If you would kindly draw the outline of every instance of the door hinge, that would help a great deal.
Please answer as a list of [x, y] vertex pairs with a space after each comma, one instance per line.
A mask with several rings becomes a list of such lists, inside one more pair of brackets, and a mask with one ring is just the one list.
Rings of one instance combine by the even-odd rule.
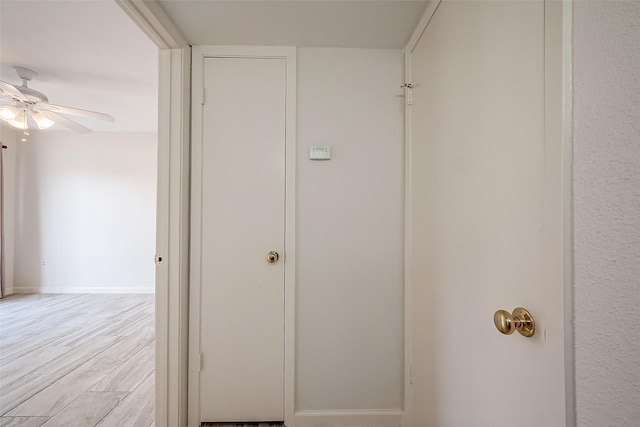
[[206, 99], [206, 90], [203, 86], [202, 93], [202, 98], [201, 105], [205, 105]]
[[413, 384], [413, 376], [414, 378], [413, 369], [413, 365], [409, 365], [409, 384]]
[[201, 353], [199, 354], [198, 363], [198, 372], [201, 372], [203, 367], [203, 354]]
[[405, 94], [407, 105], [412, 105], [412, 91], [414, 87], [413, 83], [406, 83], [400, 87], [405, 89]]

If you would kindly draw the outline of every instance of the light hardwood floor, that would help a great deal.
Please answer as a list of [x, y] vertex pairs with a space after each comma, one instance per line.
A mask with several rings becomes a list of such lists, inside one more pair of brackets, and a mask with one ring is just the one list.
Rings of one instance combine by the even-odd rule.
[[25, 295], [12, 295], [0, 301], [0, 426], [53, 427], [146, 427], [153, 426], [155, 410], [154, 367], [154, 296], [133, 294], [29, 294]]

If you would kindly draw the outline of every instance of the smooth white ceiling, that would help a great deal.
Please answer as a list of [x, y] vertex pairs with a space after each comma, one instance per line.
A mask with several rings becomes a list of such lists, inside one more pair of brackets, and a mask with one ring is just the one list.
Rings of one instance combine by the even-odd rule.
[[[21, 84], [12, 68], [15, 64], [32, 69], [40, 74], [29, 86], [46, 94], [51, 103], [104, 112], [117, 118], [114, 124], [79, 117], [77, 121], [96, 131], [157, 131], [157, 48], [118, 6], [114, 0], [0, 0], [0, 79], [15, 84]], [[403, 48], [429, 2], [414, 0], [258, 0], [157, 0], [191, 45], [277, 45], [307, 47]]]
[[380, 0], [298, 0], [294, 1], [278, 0], [159, 0], [160, 5], [190, 43], [194, 45], [276, 45], [306, 47], [335, 47], [399, 49], [404, 47], [425, 10], [428, 1]]
[[[76, 120], [96, 131], [137, 131], [148, 132], [157, 130], [158, 49], [113, 0], [108, 0], [0, 0], [0, 79], [13, 84], [22, 84], [11, 67], [18, 65], [32, 69], [40, 74], [28, 86], [47, 95], [51, 103], [104, 112], [116, 117], [115, 124], [89, 119]], [[66, 129], [57, 125], [53, 128]]]

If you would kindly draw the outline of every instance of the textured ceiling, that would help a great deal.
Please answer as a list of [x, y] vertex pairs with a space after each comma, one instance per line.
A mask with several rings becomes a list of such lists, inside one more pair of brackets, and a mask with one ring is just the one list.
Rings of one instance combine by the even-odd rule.
[[277, 0], [159, 0], [160, 5], [190, 43], [194, 45], [275, 45], [309, 47], [398, 48], [404, 47], [426, 8], [428, 1], [378, 0], [299, 0], [295, 1]]
[[157, 127], [157, 77], [158, 57], [157, 48], [130, 19], [113, 0], [78, 0], [72, 1], [50, 0], [0, 0], [0, 79], [13, 84], [22, 84], [11, 67], [17, 65], [26, 67], [40, 73], [28, 86], [47, 95], [51, 103], [104, 112], [116, 117], [115, 124], [80, 117], [77, 121], [96, 131], [155, 131]]

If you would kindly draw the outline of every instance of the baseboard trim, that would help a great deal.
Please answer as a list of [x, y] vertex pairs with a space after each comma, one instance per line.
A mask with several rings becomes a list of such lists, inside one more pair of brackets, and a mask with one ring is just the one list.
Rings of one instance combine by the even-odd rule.
[[29, 294], [33, 293], [40, 294], [63, 294], [68, 293], [91, 294], [142, 294], [155, 294], [155, 288], [143, 287], [14, 287], [12, 291], [15, 294]]
[[388, 427], [398, 427], [402, 426], [404, 412], [400, 410], [354, 410], [352, 411], [295, 411], [294, 422], [295, 427]]

